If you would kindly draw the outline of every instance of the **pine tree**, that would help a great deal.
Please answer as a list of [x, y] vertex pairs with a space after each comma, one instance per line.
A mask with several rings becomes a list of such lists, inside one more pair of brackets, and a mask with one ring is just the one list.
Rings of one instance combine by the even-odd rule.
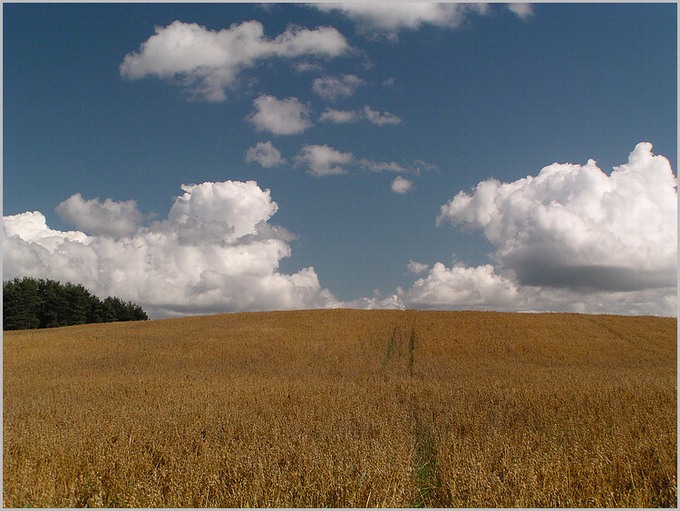
[[101, 322], [143, 320], [149, 319], [141, 307], [129, 301], [127, 302], [115, 297], [108, 297], [103, 301], [91, 293], [83, 286], [70, 283], [62, 284], [54, 280], [25, 277], [3, 282], [3, 330], [44, 328]]
[[38, 289], [38, 282], [34, 279], [26, 280], [16, 279], [3, 283], [3, 325], [4, 329], [31, 329], [40, 327], [40, 318], [41, 298]]

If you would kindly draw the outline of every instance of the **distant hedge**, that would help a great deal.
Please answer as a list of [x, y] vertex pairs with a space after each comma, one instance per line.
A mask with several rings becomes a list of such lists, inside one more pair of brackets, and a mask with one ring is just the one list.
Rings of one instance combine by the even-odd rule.
[[65, 284], [53, 280], [25, 277], [3, 282], [3, 330], [34, 329], [94, 323], [140, 320], [149, 320], [148, 316], [141, 307], [131, 302], [127, 302], [115, 297], [108, 297], [102, 301], [81, 285]]

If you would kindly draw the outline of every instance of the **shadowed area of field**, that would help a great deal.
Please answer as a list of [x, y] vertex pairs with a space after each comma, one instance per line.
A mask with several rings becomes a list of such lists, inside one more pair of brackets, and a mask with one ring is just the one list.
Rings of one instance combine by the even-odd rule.
[[3, 506], [74, 507], [377, 507], [675, 507], [677, 502], [676, 445], [676, 318], [471, 312], [326, 310], [235, 314], [4, 333], [4, 427]]

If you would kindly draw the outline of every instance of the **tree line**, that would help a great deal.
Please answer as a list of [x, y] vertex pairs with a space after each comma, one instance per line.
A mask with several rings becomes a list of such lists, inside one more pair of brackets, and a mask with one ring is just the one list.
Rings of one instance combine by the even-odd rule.
[[3, 330], [34, 329], [93, 323], [140, 320], [149, 320], [148, 316], [139, 305], [112, 296], [102, 300], [92, 294], [83, 286], [70, 283], [63, 284], [54, 280], [23, 277], [3, 282]]

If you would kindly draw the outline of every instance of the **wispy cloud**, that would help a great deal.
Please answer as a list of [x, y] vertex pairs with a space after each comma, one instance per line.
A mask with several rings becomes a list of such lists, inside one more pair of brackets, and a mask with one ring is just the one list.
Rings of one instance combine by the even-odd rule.
[[322, 64], [318, 62], [314, 62], [302, 61], [304, 62], [299, 62], [294, 65], [295, 70], [301, 73], [314, 72], [318, 72], [323, 71], [324, 68]]
[[[419, 175], [421, 170], [419, 165], [423, 162], [408, 164], [403, 164], [393, 161], [377, 161], [367, 158], [358, 158], [350, 152], [343, 152], [327, 145], [305, 145], [300, 152], [294, 159], [296, 165], [306, 167], [310, 174], [317, 177], [328, 175], [348, 174], [350, 168], [354, 168], [377, 173], [390, 172], [405, 174]], [[396, 193], [405, 193], [413, 187], [413, 182], [401, 177], [393, 181], [391, 187]]]
[[349, 97], [353, 95], [360, 86], [365, 84], [364, 80], [352, 74], [342, 74], [337, 76], [327, 76], [316, 78], [313, 82], [312, 89], [315, 94], [328, 101], [335, 101], [341, 97]]
[[363, 116], [370, 122], [379, 126], [388, 125], [400, 124], [402, 122], [401, 118], [395, 115], [388, 112], [381, 112], [374, 110], [368, 106], [364, 106], [362, 110]]
[[345, 111], [327, 108], [319, 117], [319, 121], [324, 122], [332, 122], [337, 124], [357, 122], [361, 117], [360, 113], [356, 111], [352, 110], [349, 111], [345, 110]]
[[407, 173], [411, 171], [410, 169], [405, 167], [405, 166], [393, 161], [387, 162], [380, 162], [369, 159], [362, 158], [356, 162], [363, 168], [369, 170], [373, 172], [382, 172], [386, 171], [390, 172]]
[[410, 260], [407, 266], [409, 272], [416, 274], [420, 274], [425, 272], [429, 270], [430, 269], [429, 265], [422, 263], [416, 261]]
[[319, 121], [324, 122], [332, 122], [337, 124], [346, 123], [352, 123], [361, 120], [365, 120], [371, 123], [379, 126], [400, 124], [403, 120], [396, 115], [388, 112], [380, 112], [375, 110], [368, 106], [365, 106], [358, 110], [339, 110], [327, 108], [319, 117]]

